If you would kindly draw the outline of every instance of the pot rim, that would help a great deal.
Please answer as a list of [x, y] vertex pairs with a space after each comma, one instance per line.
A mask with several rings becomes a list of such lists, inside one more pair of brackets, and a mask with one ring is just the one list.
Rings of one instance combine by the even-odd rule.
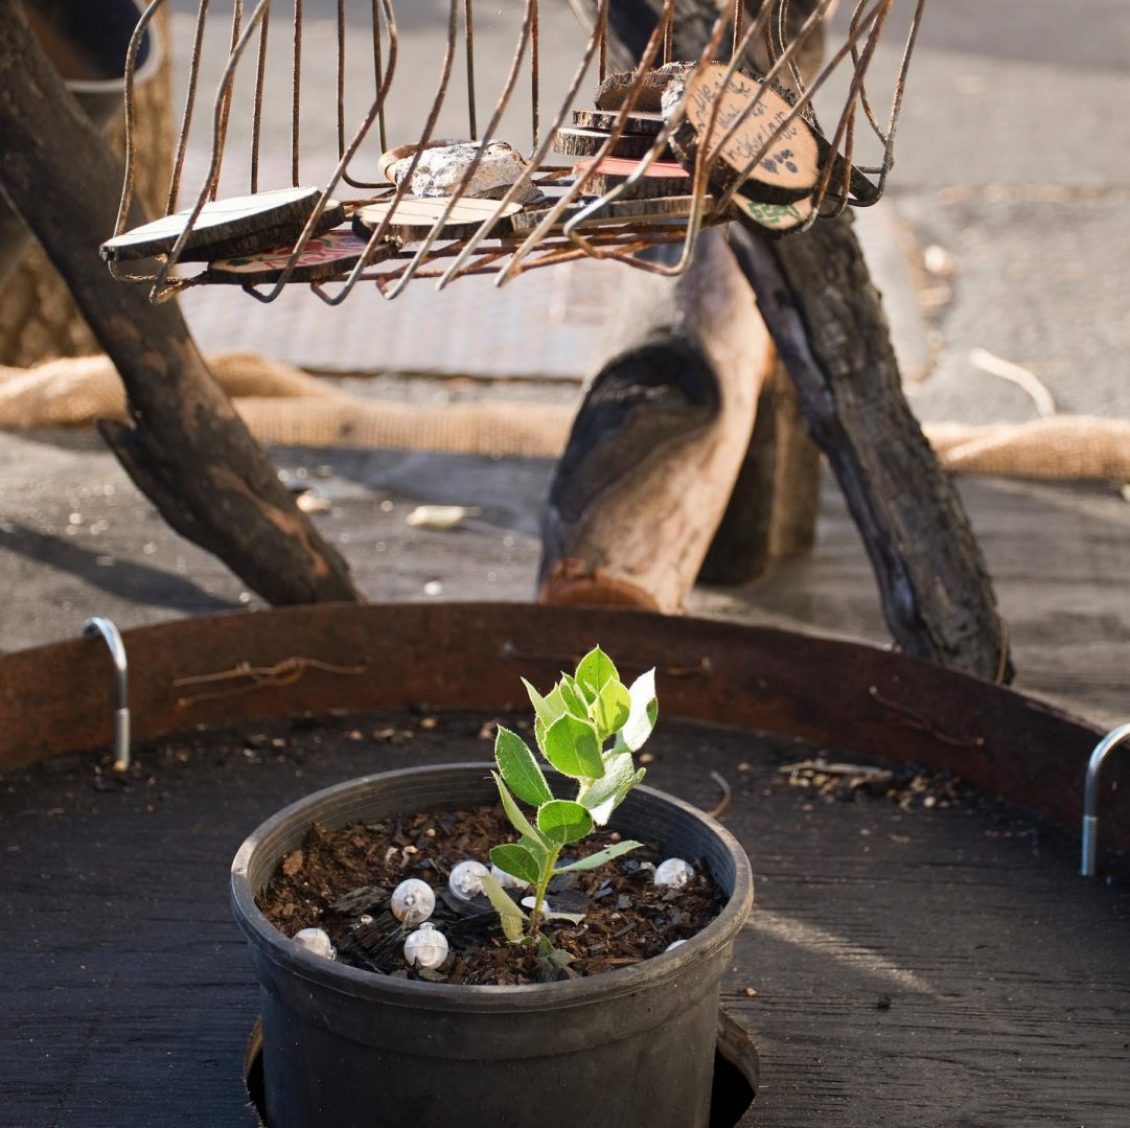
[[277, 930], [257, 907], [248, 877], [251, 860], [264, 839], [315, 803], [381, 781], [450, 773], [483, 773], [495, 766], [485, 761], [411, 767], [357, 777], [307, 795], [270, 816], [246, 838], [237, 851], [231, 866], [231, 902], [236, 918], [251, 943], [271, 962], [299, 977], [352, 996], [365, 995], [384, 1004], [441, 1010], [456, 1007], [486, 1011], [575, 1007], [653, 987], [659, 981], [674, 980], [693, 963], [721, 949], [732, 940], [750, 914], [754, 899], [752, 871], [747, 855], [734, 835], [710, 816], [685, 801], [643, 784], [632, 791], [671, 807], [701, 825], [719, 841], [734, 863], [734, 888], [718, 916], [681, 946], [635, 965], [576, 980], [530, 985], [456, 985], [407, 980], [368, 972], [316, 956]]

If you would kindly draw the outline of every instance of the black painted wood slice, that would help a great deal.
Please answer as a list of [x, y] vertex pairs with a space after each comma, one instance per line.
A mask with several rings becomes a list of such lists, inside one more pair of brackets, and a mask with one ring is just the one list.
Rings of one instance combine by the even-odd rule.
[[[784, 92], [738, 71], [726, 83], [726, 65], [714, 64], [699, 68], [685, 79], [672, 80], [664, 100], [668, 111], [672, 113], [685, 88], [687, 95], [686, 117], [672, 137], [671, 147], [688, 168], [692, 168], [710, 125], [716, 102], [719, 107], [707, 153], [717, 155], [710, 172], [711, 187], [724, 191], [737, 184], [739, 193], [764, 203], [785, 204], [811, 196], [821, 168], [821, 149], [814, 129], [802, 115], [783, 126], [794, 107]], [[719, 147], [728, 130], [756, 103], [728, 141]], [[744, 176], [747, 166], [768, 143], [767, 152], [748, 175]]]
[[[193, 225], [180, 257], [183, 262], [205, 262], [267, 251], [297, 240], [315, 208], [321, 193], [319, 189], [307, 187], [282, 189], [208, 202]], [[108, 262], [125, 262], [169, 254], [189, 223], [190, 209], [151, 222], [106, 241], [100, 248], [103, 259]], [[319, 234], [343, 224], [346, 210], [338, 201], [329, 200], [315, 231]]]
[[574, 171], [578, 178], [590, 173], [585, 181], [584, 192], [590, 195], [601, 195], [623, 184], [643, 166], [644, 171], [641, 179], [627, 190], [624, 198], [643, 199], [686, 195], [692, 187], [690, 174], [680, 164], [673, 162], [653, 162], [644, 166], [644, 162], [619, 158], [608, 158], [598, 162], [591, 160], [578, 161], [574, 166]]
[[[296, 283], [313, 283], [347, 275], [361, 259], [368, 242], [347, 229], [332, 231], [309, 241], [287, 281]], [[210, 263], [206, 275], [206, 281], [212, 283], [247, 285], [276, 282], [282, 275], [293, 252], [293, 244], [264, 253], [234, 257]], [[377, 263], [395, 255], [399, 249], [396, 243], [382, 243], [375, 247], [369, 258], [369, 263]]]
[[[353, 218], [353, 230], [359, 237], [367, 239], [391, 211], [393, 217], [388, 229], [388, 236], [408, 242], [424, 239], [442, 218], [451, 198], [422, 198], [406, 197], [396, 204], [391, 200], [368, 205], [357, 210]], [[496, 215], [500, 206], [499, 201], [464, 198], [457, 202], [443, 227], [441, 238], [455, 240], [468, 238], [475, 234], [484, 222]], [[520, 204], [512, 203], [506, 205], [492, 232], [495, 236], [511, 233], [511, 218], [521, 210]]]
[[[595, 157], [611, 135], [605, 131], [577, 128], [562, 128], [554, 136], [554, 152], [575, 157]], [[607, 156], [630, 159], [639, 159], [648, 154], [654, 143], [654, 137], [642, 134], [626, 134], [615, 140]], [[670, 149], [664, 149], [660, 159], [671, 159]]]
[[[620, 120], [621, 115], [619, 111], [609, 111], [597, 109], [575, 109], [573, 113], [573, 122], [576, 127], [610, 132], [616, 127]], [[625, 134], [637, 134], [653, 137], [660, 132], [664, 124], [662, 113], [640, 112], [632, 112], [626, 116]]]
[[[603, 205], [586, 218], [581, 226], [611, 226], [623, 224], [641, 225], [649, 223], [659, 224], [690, 215], [693, 197], [685, 196], [636, 199], [621, 199]], [[514, 233], [523, 234], [533, 230], [550, 214], [550, 208], [527, 208], [511, 218]], [[555, 231], [591, 205], [592, 201], [580, 201], [571, 204], [565, 209], [554, 226]]]

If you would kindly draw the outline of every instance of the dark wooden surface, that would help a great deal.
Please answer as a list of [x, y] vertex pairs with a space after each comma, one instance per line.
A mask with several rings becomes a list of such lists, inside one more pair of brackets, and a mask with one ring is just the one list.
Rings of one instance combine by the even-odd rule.
[[[670, 721], [659, 730], [650, 781], [709, 809], [720, 797], [709, 770], [719, 770], [734, 788], [734, 804], [725, 819], [752, 855], [758, 900], [752, 923], [740, 936], [726, 990], [728, 1009], [756, 1036], [761, 1058], [762, 1090], [746, 1123], [772, 1128], [898, 1125], [1124, 1127], [1130, 1102], [1130, 889], [1077, 879], [1073, 844], [995, 804], [906, 811], [884, 798], [829, 803], [788, 785], [776, 766], [811, 752], [811, 747]], [[91, 1128], [178, 1124], [222, 1128], [253, 1123], [243, 1104], [241, 1057], [258, 1004], [246, 954], [227, 907], [227, 866], [244, 834], [279, 806], [319, 786], [385, 767], [487, 757], [490, 745], [478, 737], [483, 717], [443, 713], [434, 732], [419, 729], [419, 714], [332, 721], [337, 736], [264, 724], [226, 741], [184, 740], [141, 753], [142, 773], [127, 788], [98, 789], [93, 759], [66, 758], [0, 777], [0, 930], [4, 950], [0, 988], [0, 1125]], [[368, 739], [372, 731], [390, 727], [413, 734], [396, 747]]]

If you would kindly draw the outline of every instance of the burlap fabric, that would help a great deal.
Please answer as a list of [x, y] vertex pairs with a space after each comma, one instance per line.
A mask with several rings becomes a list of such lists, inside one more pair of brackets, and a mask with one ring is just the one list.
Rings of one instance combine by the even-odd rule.
[[[567, 407], [513, 403], [417, 404], [357, 397], [288, 365], [255, 354], [227, 354], [209, 358], [210, 367], [257, 439], [265, 443], [407, 449], [500, 456], [557, 457], [565, 447], [573, 414]], [[955, 473], [1031, 478], [1130, 481], [1130, 421], [1065, 414], [1021, 424], [933, 424], [925, 431], [946, 468]], [[0, 427], [33, 428], [90, 426], [98, 417], [126, 418], [126, 406], [120, 378], [107, 357], [97, 356], [52, 361], [30, 369], [0, 368]]]

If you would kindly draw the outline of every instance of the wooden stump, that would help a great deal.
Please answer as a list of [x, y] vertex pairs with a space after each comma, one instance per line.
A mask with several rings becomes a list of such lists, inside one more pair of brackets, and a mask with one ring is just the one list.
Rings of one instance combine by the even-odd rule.
[[[300, 511], [201, 359], [175, 302], [150, 305], [146, 287], [115, 282], [99, 259], [98, 245], [113, 229], [123, 171], [39, 48], [16, 0], [0, 0], [0, 188], [42, 245], [125, 384], [133, 426], [105, 422], [100, 430], [130, 475], [175, 530], [223, 559], [246, 583], [274, 604], [358, 599], [344, 561]], [[130, 222], [145, 221], [138, 208]]]
[[[689, 271], [675, 280], [624, 270], [623, 297], [612, 323], [623, 328], [614, 353], [590, 385], [551, 487], [543, 521], [542, 601], [554, 603], [623, 604], [677, 612], [697, 577], [749, 446], [759, 388], [772, 371], [773, 351], [749, 289], [718, 231], [704, 234]], [[657, 248], [655, 255], [669, 257], [671, 248]]]

